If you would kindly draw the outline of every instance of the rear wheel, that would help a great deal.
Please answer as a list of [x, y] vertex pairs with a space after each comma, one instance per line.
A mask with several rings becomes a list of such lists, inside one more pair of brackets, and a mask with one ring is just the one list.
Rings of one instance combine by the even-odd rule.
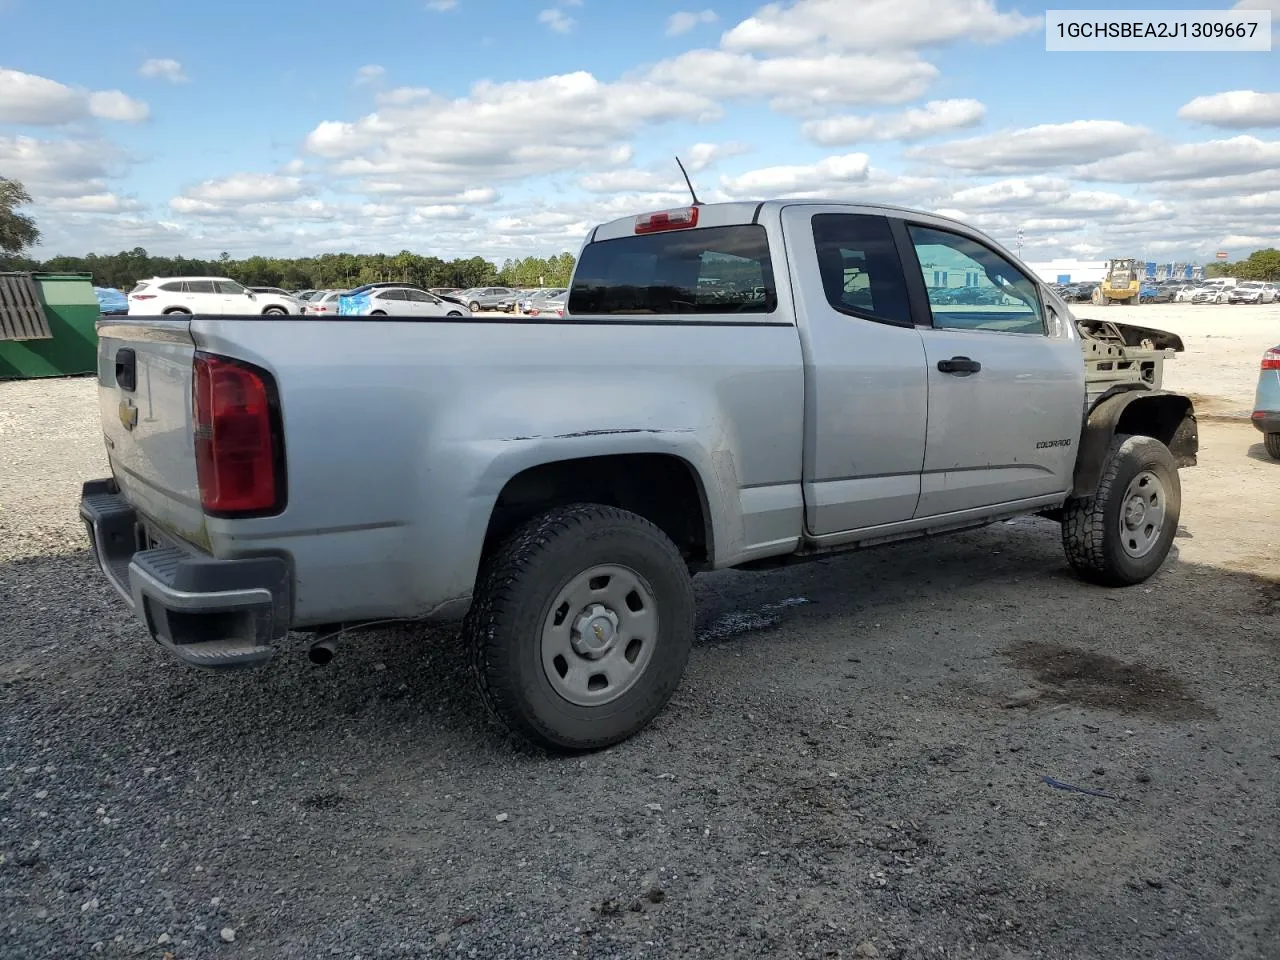
[[1104, 465], [1102, 478], [1093, 496], [1069, 500], [1063, 509], [1062, 540], [1069, 563], [1083, 579], [1106, 586], [1125, 586], [1140, 583], [1152, 576], [1164, 562], [1176, 533], [1180, 512], [1180, 482], [1176, 464], [1168, 448], [1156, 439], [1143, 436], [1116, 435]]
[[369, 314], [372, 316], [387, 316], [386, 311], [380, 310], [374, 310]]
[[1280, 433], [1268, 433], [1264, 435], [1264, 447], [1269, 456], [1280, 461]]
[[559, 507], [532, 520], [505, 542], [484, 566], [465, 625], [475, 676], [486, 703], [513, 732], [540, 746], [559, 751], [592, 750], [618, 743], [641, 730], [662, 710], [678, 686], [687, 662], [694, 633], [694, 602], [688, 566], [671, 540], [654, 524], [626, 510], [590, 503]]
[[164, 311], [164, 315], [191, 315], [190, 311], [184, 308], [171, 308]]

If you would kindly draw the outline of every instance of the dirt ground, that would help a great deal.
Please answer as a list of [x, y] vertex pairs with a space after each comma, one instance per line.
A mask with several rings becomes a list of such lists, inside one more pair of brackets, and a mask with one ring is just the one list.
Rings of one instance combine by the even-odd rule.
[[768, 573], [722, 572], [698, 578], [699, 638], [679, 693], [650, 729], [614, 749], [582, 758], [552, 758], [520, 749], [491, 724], [470, 687], [454, 629], [393, 628], [353, 638], [329, 668], [312, 667], [299, 650], [264, 669], [230, 676], [195, 672], [174, 664], [147, 639], [91, 563], [75, 512], [80, 481], [104, 472], [92, 379], [0, 384], [0, 956], [148, 958], [632, 957], [1159, 958], [1280, 957], [1280, 553], [1280, 464], [1266, 459], [1256, 429], [1234, 417], [1249, 408], [1261, 351], [1280, 341], [1280, 307], [1107, 307], [1107, 314], [1180, 333], [1189, 352], [1170, 364], [1169, 387], [1193, 392], [1217, 411], [1202, 424], [1200, 465], [1182, 472], [1183, 512], [1174, 554], [1151, 582], [1125, 591], [1087, 587], [1069, 573], [1054, 524], [1033, 518]]

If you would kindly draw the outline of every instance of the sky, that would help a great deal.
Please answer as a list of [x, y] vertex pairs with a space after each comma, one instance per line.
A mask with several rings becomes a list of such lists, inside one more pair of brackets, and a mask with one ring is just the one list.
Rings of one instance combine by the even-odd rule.
[[[804, 197], [887, 202], [957, 216], [1013, 249], [1022, 230], [1024, 259], [1128, 257], [1203, 262], [1224, 249], [1233, 260], [1280, 241], [1280, 32], [1271, 52], [1045, 52], [1044, 11], [1066, 6], [997, 0], [789, 0], [765, 4], [732, 0], [373, 0], [225, 0], [214, 7], [157, 0], [0, 0], [0, 36], [24, 38], [0, 48], [0, 174], [24, 182], [44, 238], [37, 257], [142, 248], [159, 255], [303, 256], [340, 251], [504, 258], [577, 250], [591, 224], [688, 201], [673, 155], [683, 159], [702, 201]], [[1157, 9], [1229, 9], [1229, 2], [1162, 0]], [[1233, 6], [1271, 10], [1280, 24], [1280, 0], [1243, 0]]]

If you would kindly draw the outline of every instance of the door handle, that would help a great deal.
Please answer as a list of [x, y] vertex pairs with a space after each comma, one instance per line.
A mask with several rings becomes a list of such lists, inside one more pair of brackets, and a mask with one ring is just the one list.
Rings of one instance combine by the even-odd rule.
[[975, 373], [981, 370], [981, 363], [966, 357], [960, 356], [938, 361], [937, 367], [941, 372], [954, 374], [963, 373]]
[[131, 348], [121, 348], [115, 352], [115, 382], [120, 389], [129, 392], [136, 391], [136, 358], [135, 351]]

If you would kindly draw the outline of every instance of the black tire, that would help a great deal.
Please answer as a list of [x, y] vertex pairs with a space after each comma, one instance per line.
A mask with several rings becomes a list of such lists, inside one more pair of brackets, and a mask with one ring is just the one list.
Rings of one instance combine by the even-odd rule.
[[192, 312], [184, 308], [170, 308], [163, 312], [165, 316], [178, 315], [185, 315], [190, 316]]
[[472, 302], [468, 304], [468, 309], [474, 313], [480, 311], [480, 306], [478, 302]]
[[[621, 742], [647, 726], [669, 701], [684, 674], [694, 635], [694, 600], [689, 569], [672, 541], [654, 524], [628, 511], [598, 504], [580, 503], [556, 508], [530, 521], [509, 537], [483, 567], [464, 626], [464, 635], [471, 649], [474, 678], [488, 707], [514, 733], [535, 744], [559, 752], [595, 750]], [[626, 568], [644, 580], [658, 621], [652, 649], [636, 678], [614, 699], [598, 706], [572, 703], [552, 684], [542, 651], [544, 625], [557, 614], [551, 607], [574, 580], [602, 565]], [[563, 603], [561, 623], [574, 615]]]
[[374, 310], [370, 312], [370, 316], [387, 316], [386, 311], [380, 310]]
[[[1106, 586], [1130, 586], [1145, 581], [1158, 570], [1166, 558], [1177, 531], [1180, 512], [1180, 480], [1175, 460], [1167, 447], [1156, 439], [1144, 436], [1117, 435], [1111, 444], [1100, 481], [1093, 496], [1069, 500], [1063, 507], [1062, 540], [1068, 562], [1083, 580]], [[1130, 483], [1147, 471], [1158, 480], [1162, 490], [1163, 521], [1148, 552], [1138, 558], [1127, 552], [1121, 530], [1121, 517]]]
[[288, 311], [281, 307], [275, 306], [271, 306], [266, 308], [262, 311], [263, 315], [287, 315]]
[[1280, 433], [1266, 433], [1264, 436], [1264, 446], [1268, 455], [1274, 459], [1280, 460]]
[[464, 316], [460, 311], [454, 311], [448, 312], [447, 316], [453, 318], [460, 318]]

